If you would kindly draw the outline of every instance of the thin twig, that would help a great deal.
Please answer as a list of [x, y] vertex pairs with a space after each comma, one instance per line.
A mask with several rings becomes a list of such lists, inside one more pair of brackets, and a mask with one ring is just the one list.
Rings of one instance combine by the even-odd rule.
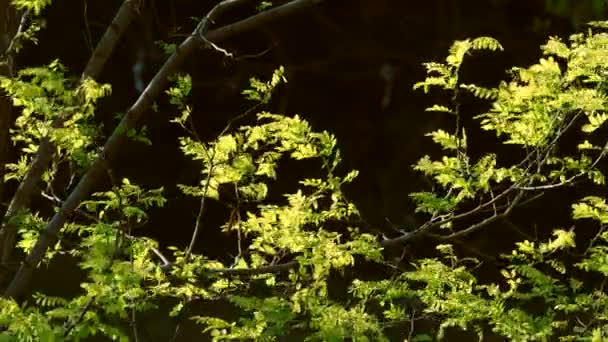
[[7, 48], [4, 53], [4, 56], [13, 56], [16, 52], [17, 40], [20, 39], [29, 16], [30, 12], [31, 11], [27, 10], [26, 11], [22, 13], [19, 24], [17, 30], [15, 34], [11, 40], [8, 47]]
[[[172, 263], [165, 257], [163, 253], [155, 247], [148, 245], [147, 247], [162, 261], [161, 268]], [[92, 215], [81, 209], [76, 209], [75, 212], [92, 222], [99, 223], [102, 222], [96, 217]], [[41, 192], [41, 196], [53, 202], [58, 205], [62, 205], [63, 201], [54, 194], [49, 194], [45, 192]], [[132, 240], [136, 240], [140, 241], [147, 242], [145, 238], [134, 236], [130, 234], [125, 234], [125, 238]]]
[[234, 58], [235, 61], [239, 61], [249, 59], [254, 59], [259, 58], [265, 55], [271, 51], [275, 47], [274, 43], [273, 45], [262, 51], [258, 53], [252, 54], [246, 54], [240, 55]]
[[219, 3], [213, 7], [201, 21], [197, 31], [198, 37], [202, 40], [204, 44], [223, 54], [227, 57], [233, 57], [232, 53], [220, 47], [206, 38], [206, 34], [208, 30], [210, 24], [214, 23], [215, 20], [228, 10], [241, 4], [252, 0], [224, 0]]
[[85, 37], [85, 42], [87, 46], [90, 50], [92, 53], [93, 49], [93, 41], [90, 29], [88, 17], [88, 1], [86, 0], [83, 3], [83, 16], [85, 27], [84, 35]]
[[480, 222], [469, 227], [463, 230], [453, 233], [449, 235], [440, 237], [441, 240], [448, 240], [456, 238], [467, 235], [495, 221], [501, 218], [508, 216], [511, 212], [515, 206], [521, 199], [524, 193], [523, 191], [520, 191], [513, 200], [509, 207], [502, 213], [485, 219]]
[[413, 336], [415, 329], [415, 309], [412, 309], [412, 312], [410, 316], [410, 330], [408, 334], [408, 341], [412, 341]]
[[[201, 198], [193, 232], [189, 245], [185, 253], [185, 258], [188, 259], [191, 254], [198, 237], [202, 228], [202, 220], [208, 191], [211, 177], [213, 176], [213, 171], [217, 165], [214, 161], [216, 148], [211, 156], [207, 155], [207, 158], [211, 163]], [[218, 135], [219, 138], [226, 133], [231, 127], [233, 123], [242, 118], [248, 115], [260, 106], [260, 104], [256, 104], [256, 105], [237, 116], [228, 121], [228, 122], [224, 128]], [[208, 154], [206, 147], [205, 149], [205, 153]]]
[[536, 186], [525, 186], [517, 187], [518, 190], [528, 191], [545, 190], [549, 190], [558, 188], [569, 185], [573, 185], [576, 179], [581, 177], [585, 173], [581, 173], [571, 177], [568, 179], [564, 181], [559, 183], [542, 185]]
[[72, 322], [66, 321], [66, 323], [64, 326], [65, 330], [64, 335], [64, 337], [67, 337], [73, 328], [84, 319], [84, 316], [88, 311], [92, 305], [94, 301], [94, 298], [89, 298], [87, 302], [81, 309], [81, 311], [78, 318]]

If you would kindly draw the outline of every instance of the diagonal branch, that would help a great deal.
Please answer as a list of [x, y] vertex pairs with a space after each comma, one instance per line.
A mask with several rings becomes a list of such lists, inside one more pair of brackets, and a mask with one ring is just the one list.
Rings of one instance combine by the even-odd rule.
[[[19, 45], [18, 40], [22, 38], [20, 36], [22, 35], [30, 15], [30, 11], [26, 9], [20, 16], [19, 25], [18, 23], [17, 29], [5, 51], [3, 53], [4, 57], [8, 59], [14, 58], [17, 52]], [[9, 18], [5, 17], [5, 21], [9, 22]], [[8, 9], [11, 5], [10, 4], [6, 6]], [[4, 14], [7, 16], [10, 14]]]
[[[198, 49], [201, 43], [198, 26], [194, 33], [185, 40], [168, 59], [137, 100], [127, 112], [104, 146], [103, 150], [58, 211], [49, 222], [40, 236], [36, 244], [21, 265], [15, 276], [4, 293], [5, 297], [17, 298], [25, 293], [25, 288], [29, 283], [34, 270], [43, 258], [49, 245], [53, 244], [57, 240], [57, 235], [69, 217], [79, 205], [92, 191], [94, 185], [103, 177], [107, 161], [112, 159], [119, 151], [126, 138], [125, 133], [131, 129], [136, 128], [138, 123], [148, 108], [153, 104], [153, 100], [165, 89], [169, 82], [168, 78], [176, 73], [185, 60]], [[211, 41], [218, 42], [252, 29], [257, 28], [271, 22], [302, 11], [324, 1], [322, 0], [295, 0], [286, 4], [258, 14], [233, 24], [209, 32], [205, 37]]]
[[83, 72], [81, 78], [83, 80], [87, 78], [95, 78], [100, 73], [126, 29], [133, 19], [138, 15], [144, 0], [125, 0], [121, 6], [112, 22], [98, 43]]

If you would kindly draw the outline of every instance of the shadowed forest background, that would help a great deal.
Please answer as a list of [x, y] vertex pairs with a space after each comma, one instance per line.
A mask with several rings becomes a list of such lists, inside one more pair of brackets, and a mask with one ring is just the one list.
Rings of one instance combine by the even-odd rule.
[[[360, 170], [359, 178], [345, 190], [361, 212], [361, 229], [390, 238], [400, 234], [399, 230], [421, 225], [409, 193], [430, 187], [430, 183], [410, 168], [423, 155], [441, 152], [424, 133], [452, 125], [452, 118], [441, 113], [425, 112], [429, 104], [442, 99], [440, 92], [428, 96], [412, 89], [413, 84], [425, 78], [424, 62], [443, 59], [453, 41], [478, 36], [494, 36], [504, 47], [504, 52], [475, 54], [463, 65], [462, 76], [465, 82], [491, 86], [507, 76], [506, 70], [512, 66], [528, 66], [542, 56], [539, 47], [550, 35], [566, 38], [589, 21], [606, 19], [607, 10], [593, 1], [430, 0], [426, 1], [381, 0], [326, 0], [314, 8], [223, 42], [221, 46], [233, 54], [233, 59], [212, 51], [205, 51], [187, 61], [182, 71], [192, 74], [192, 118], [202, 141], [215, 139], [230, 120], [252, 106], [241, 93], [252, 77], [267, 79], [278, 66], [284, 66], [288, 82], [277, 89], [267, 110], [288, 115], [297, 114], [309, 121], [316, 130], [326, 130], [335, 134], [343, 156], [343, 168]], [[112, 167], [119, 178], [125, 177], [148, 188], [164, 187], [168, 205], [152, 211], [150, 223], [136, 234], [157, 239], [162, 247], [187, 244], [191, 236], [190, 226], [198, 211], [198, 203], [180, 193], [175, 184], [195, 183], [200, 170], [180, 153], [177, 138], [182, 132], [168, 120], [175, 111], [165, 96], [156, 100], [157, 110], [145, 124], [152, 145], [132, 142], [123, 149]], [[215, 2], [195, 0], [147, 0], [139, 18], [132, 24], [96, 81], [112, 84], [112, 95], [100, 101], [97, 118], [108, 135], [118, 123], [117, 117], [131, 106], [164, 61], [166, 56], [157, 41], [179, 43]], [[43, 12], [45, 26], [38, 36], [39, 44], [28, 44], [15, 60], [18, 67], [41, 65], [58, 58], [76, 79], [120, 5], [119, 1], [92, 1], [67, 0], [55, 3]], [[458, 252], [484, 261], [475, 271], [480, 280], [492, 281], [501, 265], [493, 255], [513, 249], [513, 243], [522, 239], [518, 226], [535, 227], [536, 239], [550, 236], [552, 228], [564, 226], [570, 219], [569, 200], [582, 189], [568, 188], [556, 191], [551, 201], [533, 201], [517, 209], [511, 217], [454, 242]], [[231, 210], [218, 203], [209, 202], [204, 220], [205, 232], [195, 245], [195, 251], [218, 259], [237, 254], [232, 236], [214, 228], [223, 225]], [[78, 268], [55, 262], [36, 274], [32, 289], [66, 297], [79, 289], [77, 283], [70, 285], [52, 281], [60, 277], [79, 277]], [[303, 173], [315, 174], [317, 166], [305, 167], [287, 162], [268, 198], [281, 201], [283, 194], [294, 190]], [[496, 144], [493, 132], [468, 131], [471, 155], [494, 149], [508, 159], [510, 148]], [[407, 246], [406, 259], [433, 256], [436, 241], [425, 237]], [[462, 121], [468, 122], [487, 109], [472, 99], [461, 102]], [[256, 13], [253, 8], [239, 9], [220, 19], [229, 22]], [[53, 208], [41, 200], [32, 206], [51, 215]], [[18, 184], [8, 182], [2, 203], [10, 201], [11, 188]], [[446, 340], [466, 340], [468, 335], [448, 334]], [[150, 331], [161, 341], [172, 333]], [[341, 280], [335, 279], [336, 292], [340, 292]], [[252, 124], [252, 119], [243, 119], [237, 123]], [[373, 279], [375, 269], [366, 271]], [[182, 340], [188, 340], [186, 326]], [[100, 191], [109, 184], [99, 184]]]

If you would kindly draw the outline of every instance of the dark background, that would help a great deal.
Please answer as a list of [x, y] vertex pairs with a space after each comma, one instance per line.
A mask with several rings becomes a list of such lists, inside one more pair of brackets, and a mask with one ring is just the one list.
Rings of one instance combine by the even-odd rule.
[[[316, 8], [220, 44], [238, 58], [232, 59], [207, 49], [192, 57], [183, 70], [193, 75], [193, 118], [200, 135], [206, 139], [214, 139], [229, 120], [252, 106], [240, 93], [252, 75], [265, 79], [281, 64], [286, 68], [288, 83], [280, 88], [267, 110], [287, 114], [298, 114], [311, 122], [316, 130], [328, 130], [337, 136], [346, 168], [360, 170], [360, 176], [347, 192], [360, 209], [365, 223], [362, 228], [392, 236], [391, 225], [411, 230], [425, 218], [415, 216], [408, 193], [428, 188], [429, 182], [411, 170], [411, 165], [422, 156], [439, 152], [423, 134], [439, 127], [451, 128], [453, 118], [423, 110], [434, 102], [447, 100], [440, 94], [428, 95], [412, 90], [413, 84], [425, 78], [422, 62], [444, 59], [453, 40], [486, 36], [496, 37], [506, 50], [499, 53], [480, 53], [465, 60], [462, 72], [464, 82], [491, 86], [507, 77], [506, 70], [512, 66], [528, 66], [541, 56], [539, 47], [551, 34], [564, 38], [582, 28], [585, 21], [601, 19], [605, 13], [591, 1], [499, 0], [438, 0], [416, 1], [390, 0], [327, 0]], [[149, 187], [164, 186], [170, 203], [164, 208], [153, 212], [150, 225], [138, 233], [158, 239], [163, 246], [174, 245], [184, 246], [188, 243], [199, 203], [178, 193], [175, 183], [194, 184], [199, 174], [198, 166], [182, 157], [176, 139], [184, 133], [169, 121], [176, 113], [165, 98], [158, 98], [159, 110], [145, 115], [152, 146], [136, 143], [126, 146], [120, 161], [113, 166], [117, 174]], [[99, 109], [99, 119], [109, 134], [117, 122], [116, 113], [125, 112], [138, 96], [132, 69], [135, 63], [145, 62], [143, 79], [147, 82], [163, 63], [164, 56], [156, 40], [178, 43], [197, 25], [194, 17], [203, 17], [216, 2], [195, 0], [148, 0], [139, 20], [133, 24], [110, 60], [98, 81], [112, 83], [113, 95], [103, 101]], [[19, 58], [20, 67], [44, 64], [58, 57], [76, 79], [84, 67], [95, 43], [103, 33], [120, 5], [119, 1], [65, 1], [55, 3], [44, 13], [47, 28], [40, 33], [38, 45], [28, 47]], [[541, 236], [568, 220], [568, 198], [577, 193], [563, 192], [542, 203], [534, 203], [516, 212], [511, 221], [475, 234], [464, 241], [455, 241], [464, 254], [481, 255], [510, 250], [522, 237], [503, 226], [512, 224]], [[205, 220], [205, 234], [200, 238], [196, 250], [213, 258], [228, 258], [236, 253], [234, 239], [220, 232], [219, 226], [225, 222], [228, 210], [221, 205], [210, 203]], [[279, 172], [279, 180], [272, 192], [279, 195], [294, 190], [297, 181], [316, 168], [288, 165]], [[474, 126], [467, 131], [473, 155], [501, 148], [492, 135], [475, 130]], [[465, 123], [474, 124], [472, 117], [483, 112], [485, 104], [464, 97], [462, 112]], [[255, 13], [254, 8], [243, 8], [230, 13], [219, 25], [242, 19]], [[433, 241], [423, 241], [408, 247], [412, 257], [426, 255]], [[478, 271], [481, 277], [491, 279], [496, 264], [487, 263]], [[63, 287], [49, 290], [66, 294], [78, 288]]]

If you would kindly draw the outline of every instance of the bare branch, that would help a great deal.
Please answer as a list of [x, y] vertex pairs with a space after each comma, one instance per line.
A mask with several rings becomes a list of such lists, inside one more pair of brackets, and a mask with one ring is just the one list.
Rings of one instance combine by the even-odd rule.
[[19, 24], [17, 30], [14, 35], [4, 53], [4, 56], [8, 57], [12, 57], [16, 54], [17, 50], [17, 40], [20, 39], [26, 24], [27, 20], [29, 17], [29, 9], [21, 14], [21, 16]]
[[461, 237], [469, 234], [497, 220], [505, 217], [509, 215], [514, 208], [516, 204], [520, 201], [524, 193], [523, 191], [520, 191], [513, 200], [509, 206], [504, 212], [500, 214], [494, 215], [485, 219], [480, 222], [469, 227], [446, 236], [438, 236], [442, 240], [449, 240]]
[[[575, 181], [586, 174], [585, 172], [581, 172], [559, 183], [550, 184], [535, 186], [517, 187], [517, 189], [526, 191], [545, 190], [554, 189], [566, 186], [570, 186], [574, 185]], [[605, 157], [608, 152], [608, 142], [607, 142], [601, 152], [598, 156], [593, 162], [589, 168], [589, 170], [595, 168], [600, 161]], [[574, 118], [563, 131], [564, 133], [570, 125], [574, 122]], [[547, 158], [543, 159], [546, 160]]]
[[[429, 231], [444, 224], [468, 217], [495, 203], [499, 199], [507, 195], [515, 189], [515, 184], [491, 200], [467, 212], [450, 217], [446, 217], [445, 215], [439, 216], [427, 222], [420, 227], [410, 232], [407, 232], [397, 238], [384, 240], [379, 243], [384, 247], [389, 247], [405, 243], [425, 234]], [[462, 231], [457, 232], [448, 236], [435, 236], [438, 238], [444, 239], [449, 237], [449, 239], [455, 238], [464, 235], [466, 235], [498, 219], [509, 215], [513, 208], [521, 199], [523, 195], [523, 189], [515, 197], [511, 203], [503, 213], [501, 214], [494, 215]]]
[[579, 174], [574, 176], [573, 176], [568, 179], [564, 181], [559, 183], [534, 186], [517, 187], [517, 189], [525, 191], [546, 190], [554, 189], [569, 185], [573, 185], [575, 180], [584, 174]]

